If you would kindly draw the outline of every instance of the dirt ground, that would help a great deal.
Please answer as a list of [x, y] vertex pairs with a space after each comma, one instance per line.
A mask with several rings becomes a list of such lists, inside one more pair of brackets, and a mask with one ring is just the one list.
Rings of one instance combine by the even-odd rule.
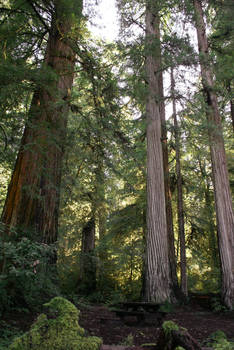
[[[94, 335], [103, 338], [103, 344], [114, 345], [119, 345], [119, 348], [109, 347], [107, 349], [124, 349], [121, 345], [127, 346], [128, 350], [132, 349], [139, 350], [143, 348], [149, 350], [153, 349], [152, 345], [148, 346], [145, 344], [156, 344], [160, 329], [160, 324], [156, 324], [154, 320], [146, 320], [139, 324], [134, 316], [122, 320], [108, 307], [100, 305], [78, 305], [80, 312], [79, 323], [86, 331], [87, 335]], [[225, 333], [229, 340], [234, 340], [234, 311], [230, 312], [213, 312], [195, 303], [180, 307], [175, 307], [173, 311], [166, 314], [161, 322], [165, 320], [172, 320], [181, 326], [187, 329], [193, 338], [199, 342], [205, 348], [207, 338], [214, 332], [221, 330]], [[39, 315], [16, 313], [5, 316], [5, 321], [13, 327], [17, 327], [24, 331], [28, 330], [33, 321]], [[102, 348], [107, 350], [105, 347]]]
[[[122, 320], [113, 312], [103, 306], [94, 306], [86, 308], [87, 307], [80, 308], [81, 312], [79, 324], [87, 330], [88, 334], [102, 337], [104, 344], [117, 345], [141, 346], [144, 344], [153, 344], [157, 343], [157, 338], [161, 327], [158, 325], [144, 323], [138, 324], [135, 318]], [[234, 340], [234, 312], [216, 313], [205, 309], [197, 305], [191, 305], [174, 309], [173, 312], [166, 314], [164, 320], [172, 320], [181, 326], [187, 329], [192, 336], [194, 338], [203, 346], [205, 346], [207, 338], [215, 331], [221, 330], [225, 333], [229, 340]]]

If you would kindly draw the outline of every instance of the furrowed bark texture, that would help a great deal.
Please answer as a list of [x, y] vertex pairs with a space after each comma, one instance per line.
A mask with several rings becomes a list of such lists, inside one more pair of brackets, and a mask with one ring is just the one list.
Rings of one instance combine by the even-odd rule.
[[181, 297], [179, 289], [176, 266], [175, 243], [173, 221], [172, 203], [171, 202], [172, 198], [171, 195], [170, 184], [169, 163], [167, 137], [167, 133], [165, 113], [165, 106], [163, 96], [164, 96], [163, 87], [163, 75], [160, 71], [159, 76], [160, 103], [159, 108], [161, 120], [161, 133], [163, 158], [164, 176], [165, 195], [166, 211], [167, 226], [168, 238], [168, 242], [169, 260], [171, 280], [173, 285], [173, 290], [177, 298]]
[[230, 106], [231, 116], [232, 121], [233, 133], [234, 131], [234, 102], [232, 99], [230, 102]]
[[[230, 112], [232, 123], [233, 133], [234, 131], [234, 102], [233, 97], [231, 97], [230, 102]], [[233, 95], [232, 92], [232, 88], [231, 83], [228, 83], [228, 91], [230, 94], [230, 96]]]
[[[96, 209], [96, 218], [98, 230], [99, 242], [99, 247], [100, 247], [98, 255], [98, 263], [96, 268], [97, 272], [97, 278], [98, 288], [105, 288], [108, 272], [107, 274], [109, 264], [108, 259], [108, 253], [105, 241], [106, 237], [107, 229], [107, 213], [108, 215], [105, 196], [105, 172], [104, 163], [102, 158], [97, 157], [98, 162], [97, 167], [95, 172], [96, 176], [96, 195], [94, 200]], [[103, 146], [101, 146], [99, 151], [102, 152], [103, 150]]]
[[[57, 0], [55, 4], [55, 10], [52, 21], [42, 70], [45, 69], [52, 74], [47, 86], [38, 87], [33, 96], [29, 113], [29, 118], [25, 128], [15, 166], [9, 187], [1, 220], [5, 223], [8, 234], [13, 226], [34, 232], [35, 238], [47, 243], [53, 243], [57, 238], [59, 199], [62, 162], [68, 113], [68, 102], [73, 81], [74, 61], [74, 53], [68, 42], [68, 37], [72, 23], [72, 9], [67, 7], [63, 0]], [[77, 6], [81, 14], [81, 0]]]
[[213, 219], [213, 214], [212, 199], [211, 195], [208, 181], [207, 181], [205, 193], [205, 204], [208, 211], [208, 215], [210, 219], [209, 224], [209, 247], [211, 259], [211, 265], [213, 269], [219, 267], [219, 259], [218, 252], [217, 239], [216, 226]]
[[[160, 50], [159, 17], [155, 5], [146, 7], [146, 48], [147, 52], [146, 63], [146, 70], [148, 85], [148, 96], [146, 105], [147, 123], [147, 224], [146, 247], [146, 274], [145, 289], [146, 287], [145, 297], [147, 301], [164, 302], [167, 300], [171, 301], [172, 296], [171, 289], [170, 271], [168, 255], [167, 225], [166, 218], [165, 194], [161, 135], [161, 122], [159, 106], [160, 91], [159, 86]], [[152, 43], [154, 43], [154, 49], [152, 49]]]
[[182, 179], [181, 168], [180, 157], [181, 159], [180, 150], [180, 141], [179, 128], [178, 124], [177, 117], [176, 105], [174, 95], [175, 89], [175, 85], [173, 69], [171, 69], [171, 90], [173, 98], [173, 109], [174, 129], [175, 141], [176, 161], [176, 165], [177, 187], [177, 206], [178, 226], [179, 230], [180, 250], [180, 269], [181, 273], [180, 280], [180, 285], [182, 293], [186, 296], [188, 295], [187, 280], [187, 272], [186, 251], [185, 234], [184, 225], [183, 192]]
[[229, 181], [222, 129], [221, 119], [218, 108], [217, 98], [214, 91], [214, 86], [212, 74], [209, 64], [208, 45], [201, 1], [194, 0], [197, 36], [200, 56], [200, 62], [202, 81], [207, 107], [207, 113], [208, 129], [212, 166], [212, 171], [213, 175], [217, 225], [218, 229], [219, 247], [222, 275], [222, 297], [225, 304], [230, 309], [234, 307], [234, 216], [232, 206], [231, 194]]

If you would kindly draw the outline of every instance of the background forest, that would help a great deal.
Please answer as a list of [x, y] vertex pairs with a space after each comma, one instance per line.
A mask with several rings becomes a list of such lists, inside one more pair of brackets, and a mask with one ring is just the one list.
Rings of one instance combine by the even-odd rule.
[[[233, 98], [234, 76], [234, 5], [232, 0], [185, 1], [117, 0], [121, 30], [115, 43], [96, 38], [87, 28], [88, 21], [93, 21], [97, 2], [76, 0], [0, 0], [0, 209], [2, 213], [0, 227], [0, 313], [19, 308], [36, 309], [53, 295], [65, 295], [71, 299], [105, 303], [122, 300], [185, 301], [192, 292], [221, 294], [221, 300], [227, 308], [233, 308], [234, 292], [234, 236], [234, 224], [231, 204], [234, 188], [233, 137], [234, 125], [234, 103]], [[167, 283], [163, 287], [159, 279], [153, 287], [152, 282], [165, 273]], [[165, 271], [158, 267], [166, 265]]]

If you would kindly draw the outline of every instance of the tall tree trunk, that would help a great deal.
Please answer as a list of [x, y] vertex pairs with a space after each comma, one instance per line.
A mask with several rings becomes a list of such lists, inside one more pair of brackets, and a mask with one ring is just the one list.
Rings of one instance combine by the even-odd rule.
[[[106, 232], [107, 210], [106, 206], [105, 191], [105, 175], [104, 162], [101, 156], [97, 156], [97, 166], [95, 171], [96, 183], [95, 188], [96, 186], [95, 192], [96, 190], [96, 200], [95, 198], [96, 204], [96, 208], [98, 220], [98, 224], [99, 238], [101, 240], [105, 238]], [[101, 154], [104, 152], [103, 149], [104, 146], [99, 145]]]
[[233, 133], [234, 131], [234, 101], [232, 100], [231, 99], [230, 103], [231, 117], [232, 121]]
[[[147, 123], [147, 224], [146, 247], [146, 265], [145, 298], [149, 301], [159, 302], [172, 301], [172, 285], [170, 276], [169, 255], [167, 235], [166, 207], [165, 202], [165, 195], [162, 148], [161, 137], [161, 121], [159, 103], [160, 96], [159, 81], [160, 59], [160, 43], [159, 20], [157, 5], [157, 4], [148, 4], [146, 8], [146, 70], [148, 86], [148, 96], [146, 105]], [[152, 49], [152, 45], [154, 48], [154, 53]]]
[[96, 287], [96, 265], [94, 253], [95, 243], [95, 217], [93, 214], [90, 219], [85, 225], [82, 232], [82, 246], [81, 251], [80, 272], [81, 270], [80, 279], [80, 288], [84, 293], [89, 294], [95, 291]]
[[[99, 235], [98, 260], [99, 264], [97, 266], [97, 282], [98, 284], [97, 289], [102, 290], [105, 288], [108, 274], [108, 255], [106, 242], [107, 220], [107, 206], [105, 196], [105, 176], [104, 163], [102, 158], [98, 156], [97, 160], [96, 179], [96, 199], [95, 197], [97, 215], [96, 213], [98, 230]], [[103, 151], [102, 145], [101, 150]]]
[[[107, 264], [107, 254], [105, 245], [106, 223], [107, 211], [106, 213], [105, 192], [105, 182], [104, 163], [101, 155], [103, 150], [102, 142], [98, 142], [93, 149], [94, 154], [96, 152], [95, 162], [96, 168], [94, 171], [94, 176], [93, 183], [94, 189], [89, 195], [91, 202], [91, 217], [87, 224], [85, 225], [82, 233], [81, 266], [81, 286], [84, 292], [89, 294], [95, 291], [97, 286], [98, 287], [103, 290], [107, 275], [105, 268]], [[96, 228], [98, 229], [99, 239], [101, 249], [99, 245], [99, 256], [100, 266], [97, 265], [97, 257], [94, 251], [96, 238]]]
[[219, 260], [218, 258], [218, 254], [217, 237], [216, 226], [214, 218], [214, 210], [213, 206], [212, 199], [213, 194], [210, 188], [210, 180], [209, 176], [206, 171], [206, 161], [203, 165], [199, 156], [198, 161], [201, 175], [205, 181], [205, 191], [204, 195], [205, 203], [205, 207], [206, 215], [208, 219], [207, 229], [206, 230], [208, 234], [209, 238], [209, 246], [210, 256], [211, 266], [213, 270], [216, 268], [220, 268]]
[[147, 222], [147, 218], [146, 209], [144, 206], [142, 213], [142, 229], [143, 247], [143, 258], [141, 272], [141, 278], [142, 282], [140, 296], [142, 300], [145, 300], [146, 298], [146, 294], [145, 296], [146, 290], [146, 240]]
[[206, 208], [208, 212], [209, 223], [208, 227], [209, 231], [209, 246], [211, 258], [211, 264], [213, 269], [218, 268], [219, 268], [218, 252], [217, 245], [217, 238], [213, 216], [214, 212], [213, 213], [212, 199], [210, 191], [210, 187], [208, 182], [208, 180], [206, 184], [205, 195], [205, 202]]
[[13, 226], [28, 231], [34, 232], [34, 237], [46, 243], [53, 243], [57, 238], [59, 199], [62, 162], [66, 132], [68, 112], [68, 103], [72, 86], [75, 57], [74, 53], [69, 43], [69, 36], [75, 13], [76, 17], [81, 17], [82, 1], [69, 1], [66, 5], [63, 0], [56, 0], [43, 66], [50, 76], [47, 86], [37, 86], [33, 96], [28, 121], [25, 128], [15, 166], [9, 187], [1, 219], [6, 225], [8, 234]]
[[234, 103], [232, 91], [231, 82], [228, 82], [228, 91], [230, 94], [230, 112], [232, 123], [233, 133], [234, 131]]
[[165, 111], [163, 84], [163, 75], [161, 70], [159, 76], [160, 103], [159, 108], [161, 120], [162, 146], [163, 157], [164, 179], [165, 192], [166, 212], [167, 225], [168, 239], [169, 261], [170, 267], [171, 280], [173, 285], [173, 290], [177, 298], [181, 297], [179, 290], [176, 264], [177, 266], [175, 251], [175, 242], [173, 222], [173, 218], [172, 205], [171, 201], [172, 199], [170, 187], [169, 159], [168, 155], [167, 132], [166, 124]]
[[198, 44], [200, 56], [200, 62], [202, 81], [204, 93], [207, 105], [207, 112], [208, 130], [210, 146], [215, 197], [216, 215], [219, 239], [219, 250], [221, 262], [222, 278], [222, 298], [227, 307], [231, 309], [234, 305], [234, 216], [232, 208], [231, 194], [227, 166], [222, 129], [221, 119], [218, 108], [217, 99], [214, 90], [214, 86], [212, 74], [209, 64], [208, 42], [207, 41], [205, 24], [203, 16], [202, 4], [200, 0], [194, 0], [195, 16]]
[[183, 194], [182, 181], [181, 166], [180, 157], [181, 159], [180, 150], [180, 139], [178, 123], [177, 119], [177, 115], [175, 97], [175, 83], [173, 69], [172, 67], [171, 72], [171, 84], [172, 98], [173, 108], [174, 130], [175, 141], [176, 159], [176, 164], [177, 186], [177, 204], [178, 222], [180, 242], [180, 268], [181, 274], [180, 278], [181, 284], [180, 283], [182, 293], [186, 296], [188, 295], [187, 282], [187, 274], [186, 251], [185, 236], [184, 223]]

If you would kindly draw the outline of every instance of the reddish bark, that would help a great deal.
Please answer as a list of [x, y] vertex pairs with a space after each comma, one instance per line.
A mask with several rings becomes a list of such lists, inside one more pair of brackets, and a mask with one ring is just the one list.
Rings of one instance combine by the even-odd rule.
[[159, 74], [161, 62], [160, 44], [159, 17], [157, 10], [157, 4], [153, 5], [148, 5], [146, 11], [146, 45], [152, 45], [152, 41], [154, 40], [155, 51], [147, 54], [146, 61], [146, 69], [148, 85], [148, 96], [146, 105], [147, 123], [147, 224], [146, 247], [146, 269], [145, 292], [145, 297], [147, 301], [163, 302], [173, 300], [172, 284], [170, 272], [168, 243], [166, 213], [164, 177], [163, 160], [162, 146], [161, 139], [162, 135], [161, 128], [160, 103], [158, 101], [161, 96], [159, 84]]
[[174, 78], [173, 69], [171, 69], [171, 88], [173, 99], [173, 109], [174, 129], [175, 141], [176, 161], [176, 165], [177, 187], [177, 210], [179, 234], [180, 248], [180, 268], [181, 274], [180, 279], [181, 283], [180, 284], [182, 293], [186, 296], [188, 295], [187, 280], [187, 272], [186, 249], [185, 239], [184, 218], [184, 212], [183, 195], [182, 178], [181, 169], [180, 141], [179, 128], [177, 118], [176, 105], [174, 95], [175, 83]]
[[81, 272], [79, 280], [80, 280], [80, 289], [84, 292], [89, 294], [95, 291], [96, 287], [96, 266], [94, 254], [95, 242], [95, 220], [93, 216], [85, 225], [82, 232], [82, 246], [81, 253], [80, 270]]
[[194, 0], [196, 26], [200, 59], [201, 74], [205, 100], [207, 105], [206, 113], [208, 124], [208, 131], [210, 147], [215, 200], [217, 228], [218, 228], [219, 247], [222, 275], [222, 294], [223, 300], [226, 305], [230, 309], [234, 307], [234, 218], [231, 195], [224, 144], [221, 119], [218, 107], [217, 97], [215, 94], [212, 72], [209, 63], [209, 54], [208, 43], [206, 33], [206, 29], [203, 14], [202, 4], [200, 0]]
[[47, 45], [43, 67], [51, 75], [47, 86], [41, 86], [36, 89], [32, 99], [28, 121], [25, 128], [15, 166], [9, 187], [1, 219], [5, 224], [8, 234], [13, 226], [24, 230], [33, 232], [35, 238], [47, 243], [53, 243], [57, 238], [59, 200], [61, 173], [68, 112], [68, 103], [73, 80], [73, 75], [75, 60], [75, 55], [69, 43], [68, 35], [71, 30], [73, 14], [71, 8], [65, 13], [63, 0], [56, 2]]
[[163, 75], [160, 70], [159, 75], [160, 102], [159, 106], [161, 121], [161, 134], [163, 158], [164, 178], [165, 193], [166, 213], [167, 224], [168, 242], [169, 261], [171, 278], [173, 286], [173, 290], [176, 296], [179, 298], [181, 297], [179, 290], [176, 266], [175, 243], [173, 221], [172, 203], [171, 202], [172, 198], [171, 193], [169, 166], [168, 146], [167, 139], [167, 130], [166, 125], [165, 110], [163, 84]]

